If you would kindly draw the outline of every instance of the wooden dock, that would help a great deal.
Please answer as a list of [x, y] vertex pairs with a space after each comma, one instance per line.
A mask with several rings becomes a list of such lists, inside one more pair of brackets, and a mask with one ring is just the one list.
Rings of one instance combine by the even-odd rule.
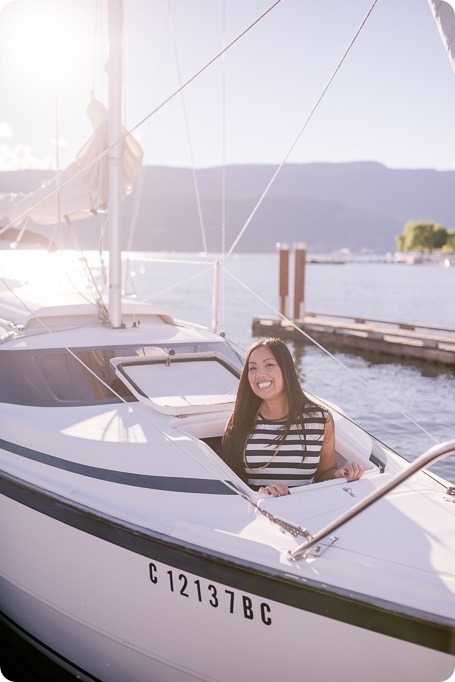
[[405, 358], [432, 362], [455, 366], [455, 328], [439, 327], [379, 319], [347, 316], [337, 314], [308, 312], [303, 319], [287, 322], [280, 318], [254, 318], [252, 324], [252, 333], [254, 337], [267, 336], [278, 336], [282, 338], [307, 343], [311, 342], [305, 334], [329, 349], [341, 349], [347, 351], [360, 351], [394, 356], [398, 358]]
[[289, 265], [290, 249], [287, 244], [277, 244], [279, 260], [279, 311], [282, 317], [274, 318], [252, 318], [252, 335], [256, 337], [267, 336], [275, 336], [304, 343], [315, 341], [328, 349], [340, 349], [349, 352], [367, 352], [379, 355], [387, 355], [412, 360], [425, 361], [455, 366], [455, 328], [439, 327], [414, 323], [328, 313], [307, 312], [304, 305], [305, 289], [306, 245], [298, 244], [293, 247], [294, 257], [293, 318], [289, 315], [290, 303], [290, 269]]

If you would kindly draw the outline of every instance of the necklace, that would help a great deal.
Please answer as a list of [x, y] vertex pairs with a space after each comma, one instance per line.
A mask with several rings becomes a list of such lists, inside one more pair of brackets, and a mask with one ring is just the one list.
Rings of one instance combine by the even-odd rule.
[[268, 418], [263, 415], [261, 411], [260, 410], [258, 414], [263, 420], [268, 421], [274, 422], [277, 421], [282, 421], [288, 418], [289, 413], [288, 412], [286, 413], [282, 416], [278, 417], [274, 417]]
[[[265, 464], [259, 467], [252, 467], [247, 464], [246, 457], [247, 441], [245, 444], [243, 451], [243, 462], [246, 470], [253, 472], [258, 472], [262, 471], [268, 467], [272, 462], [275, 458], [279, 452], [283, 444], [283, 440], [280, 442], [270, 458]], [[255, 420], [255, 424], [258, 415], [263, 419], [265, 419], [259, 410]], [[266, 421], [280, 421], [279, 417], [274, 419]], [[280, 418], [283, 419], [287, 418], [287, 414], [286, 416]]]
[[280, 442], [278, 446], [273, 453], [270, 459], [263, 465], [259, 467], [252, 467], [247, 464], [246, 457], [246, 444], [243, 451], [243, 459], [244, 465], [246, 470], [252, 472], [258, 472], [262, 471], [268, 467], [275, 458], [282, 446], [282, 442]]

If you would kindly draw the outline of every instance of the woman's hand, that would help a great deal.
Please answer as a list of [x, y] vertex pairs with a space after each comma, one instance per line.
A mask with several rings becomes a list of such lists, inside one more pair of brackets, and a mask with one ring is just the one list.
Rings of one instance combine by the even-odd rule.
[[346, 462], [343, 468], [336, 469], [334, 478], [338, 478], [345, 477], [347, 481], [352, 481], [360, 479], [363, 475], [364, 471], [360, 465], [355, 462]]
[[269, 495], [276, 496], [274, 497], [282, 496], [290, 494], [288, 486], [281, 484], [272, 484], [267, 486], [259, 488], [259, 493], [263, 493]]

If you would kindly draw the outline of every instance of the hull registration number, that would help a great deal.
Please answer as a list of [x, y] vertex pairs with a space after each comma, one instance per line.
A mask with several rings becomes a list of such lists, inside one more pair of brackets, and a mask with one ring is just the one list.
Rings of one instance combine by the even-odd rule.
[[178, 570], [165, 568], [150, 561], [149, 566], [149, 580], [154, 585], [164, 585], [170, 592], [187, 599], [194, 600], [213, 609], [222, 609], [230, 614], [242, 616], [245, 620], [255, 620], [267, 626], [272, 625], [272, 614], [270, 605], [266, 602], [254, 598], [237, 590], [221, 587], [203, 579], [196, 578]]

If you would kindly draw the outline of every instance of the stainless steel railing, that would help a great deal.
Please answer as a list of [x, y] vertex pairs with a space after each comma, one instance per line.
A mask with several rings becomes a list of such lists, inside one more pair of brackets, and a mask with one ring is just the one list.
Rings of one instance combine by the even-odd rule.
[[450, 454], [455, 454], [455, 440], [450, 440], [432, 447], [426, 451], [409, 465], [405, 470], [394, 477], [385, 484], [366, 497], [330, 523], [296, 548], [288, 552], [288, 557], [294, 560], [304, 559], [310, 549], [319, 543], [345, 523], [352, 519], [375, 502], [383, 497], [389, 492], [411, 477], [411, 476], [429, 465], [439, 459]]

